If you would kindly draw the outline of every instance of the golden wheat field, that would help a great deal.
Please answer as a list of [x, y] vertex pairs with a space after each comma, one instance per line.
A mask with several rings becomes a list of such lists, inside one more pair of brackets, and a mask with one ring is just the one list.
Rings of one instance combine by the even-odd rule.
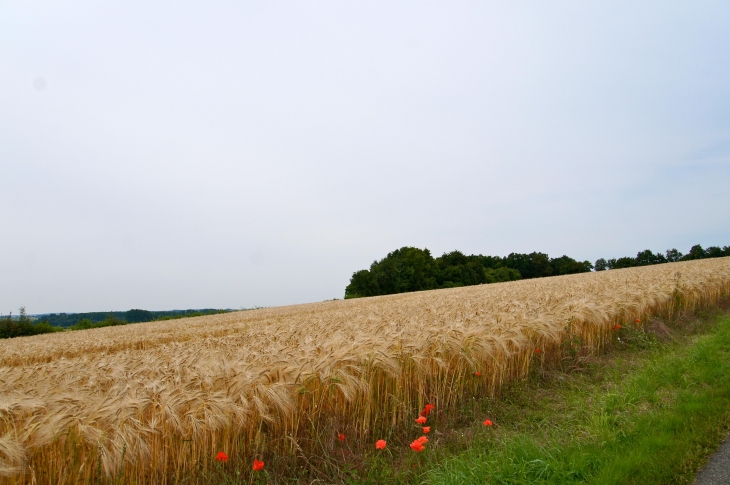
[[445, 410], [456, 405], [466, 393], [494, 393], [504, 381], [524, 377], [531, 366], [560, 359], [561, 342], [568, 333], [581, 335], [584, 353], [599, 350], [615, 324], [710, 303], [730, 293], [730, 257], [398, 295], [272, 308], [185, 319], [0, 340], [0, 483], [76, 483], [94, 480], [98, 470], [136, 484], [172, 483], [210, 465], [212, 456], [220, 450], [248, 459], [301, 452], [313, 446], [312, 441], [342, 430], [359, 440], [373, 440], [379, 431], [405, 422], [428, 401]]

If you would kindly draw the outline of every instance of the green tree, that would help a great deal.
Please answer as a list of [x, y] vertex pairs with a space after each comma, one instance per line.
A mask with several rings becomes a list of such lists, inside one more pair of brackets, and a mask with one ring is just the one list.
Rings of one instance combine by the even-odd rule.
[[589, 272], [593, 269], [593, 265], [588, 261], [579, 262], [565, 255], [559, 258], [554, 258], [550, 259], [550, 264], [552, 268], [552, 275], [562, 275]]
[[683, 254], [676, 249], [672, 248], [674, 249], [668, 249], [665, 254], [666, 254], [666, 258], [668, 262], [676, 262], [681, 260], [683, 256]]
[[0, 319], [0, 339], [5, 338], [11, 338], [23, 336], [29, 336], [60, 331], [63, 330], [59, 327], [55, 327], [51, 325], [46, 321], [34, 322], [26, 313], [25, 307], [21, 307], [18, 318], [14, 319], [11, 314], [4, 318]]
[[689, 260], [702, 259], [707, 257], [707, 253], [702, 247], [702, 246], [698, 244], [693, 246], [692, 247], [688, 254], [683, 257], [682, 260]]
[[637, 253], [635, 260], [635, 266], [642, 266], [659, 264], [668, 262], [666, 257], [659, 253], [654, 253], [648, 249]]
[[404, 247], [390, 253], [383, 259], [372, 264], [369, 270], [364, 270], [354, 273], [345, 291], [345, 298], [349, 298], [392, 294], [432, 289], [436, 288], [437, 283], [436, 276], [438, 269], [436, 264], [428, 249], [422, 249], [411, 247]]
[[547, 254], [536, 252], [528, 254], [510, 253], [503, 261], [503, 265], [510, 268], [515, 269], [520, 272], [522, 279], [551, 276], [553, 273], [553, 269], [550, 263], [550, 260]]
[[514, 281], [522, 279], [521, 274], [516, 270], [511, 268], [503, 267], [495, 269], [488, 268], [484, 269], [485, 279], [485, 283], [496, 283], [501, 282]]
[[125, 312], [124, 320], [125, 318], [126, 322], [133, 323], [148, 322], [154, 320], [154, 316], [152, 312], [146, 310], [134, 309]]
[[614, 258], [607, 260], [607, 265], [609, 269], [619, 269], [632, 267], [636, 267], [636, 262], [634, 258], [630, 257], [623, 257], [618, 259]]

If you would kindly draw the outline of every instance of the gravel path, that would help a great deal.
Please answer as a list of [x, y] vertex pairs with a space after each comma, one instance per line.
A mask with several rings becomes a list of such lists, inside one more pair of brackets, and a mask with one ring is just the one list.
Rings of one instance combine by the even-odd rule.
[[720, 446], [715, 454], [709, 460], [707, 464], [698, 474], [695, 481], [695, 485], [730, 485], [730, 439], [726, 439]]

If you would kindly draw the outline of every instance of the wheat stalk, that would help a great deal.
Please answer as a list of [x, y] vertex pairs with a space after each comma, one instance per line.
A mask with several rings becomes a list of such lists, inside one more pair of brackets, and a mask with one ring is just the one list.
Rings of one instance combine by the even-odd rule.
[[[0, 483], [75, 483], [92, 481], [98, 462], [106, 476], [121, 476], [138, 484], [170, 483], [173, 477], [192, 476], [200, 466], [211, 466], [211, 457], [221, 448], [238, 457], [264, 453], [290, 454], [320, 446], [313, 438], [325, 436], [335, 427], [346, 428], [351, 436], [364, 439], [412, 418], [413, 412], [428, 401], [446, 409], [456, 405], [466, 392], [494, 394], [505, 381], [523, 378], [534, 364], [561, 358], [561, 343], [567, 332], [581, 336], [585, 351], [597, 352], [606, 341], [612, 326], [657, 312], [671, 313], [709, 303], [730, 292], [730, 257], [636, 268], [388, 296], [283, 307], [167, 321], [0, 340]], [[477, 369], [484, 377], [476, 381], [472, 376]]]

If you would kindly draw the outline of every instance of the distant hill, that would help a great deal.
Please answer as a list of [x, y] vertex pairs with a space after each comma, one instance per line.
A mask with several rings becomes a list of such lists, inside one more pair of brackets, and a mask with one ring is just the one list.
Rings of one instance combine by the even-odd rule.
[[224, 310], [207, 308], [207, 309], [172, 310], [166, 311], [153, 311], [134, 309], [127, 311], [94, 312], [78, 313], [54, 313], [30, 315], [33, 320], [42, 321], [47, 321], [50, 325], [64, 327], [70, 327], [76, 325], [83, 320], [87, 320], [93, 323], [97, 323], [105, 321], [110, 318], [123, 321], [126, 323], [139, 323], [157, 320], [162, 320], [182, 318], [227, 312], [233, 310], [227, 309]]

